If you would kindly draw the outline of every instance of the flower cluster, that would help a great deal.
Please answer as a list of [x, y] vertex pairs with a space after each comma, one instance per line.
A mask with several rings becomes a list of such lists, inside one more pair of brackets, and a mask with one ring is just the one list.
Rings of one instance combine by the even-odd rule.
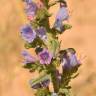
[[[36, 54], [35, 56], [31, 55], [28, 51], [24, 50], [22, 53], [22, 55], [24, 59], [24, 67], [29, 69], [31, 73], [37, 70], [40, 74], [40, 77], [35, 79], [33, 77], [31, 81], [30, 79], [30, 84], [33, 89], [37, 89], [37, 93], [34, 95], [39, 96], [68, 96], [66, 95], [69, 91], [69, 83], [73, 75], [73, 74], [77, 72], [79, 67], [81, 64], [81, 63], [77, 58], [75, 49], [71, 48], [66, 48], [68, 49], [61, 50], [60, 46], [61, 44], [58, 39], [58, 34], [62, 34], [66, 30], [71, 28], [71, 25], [65, 23], [69, 18], [69, 14], [66, 1], [64, 0], [59, 0], [52, 3], [52, 1], [50, 4], [49, 0], [35, 0], [39, 2], [37, 2], [30, 0], [23, 0], [25, 4], [25, 12], [29, 21], [29, 25], [28, 23], [22, 26], [20, 30], [20, 34], [23, 40], [24, 38], [25, 42], [25, 48], [29, 49], [33, 49], [34, 48]], [[58, 2], [60, 7], [55, 18], [55, 21], [52, 28], [50, 27], [49, 18], [53, 15], [49, 13], [49, 11], [50, 7], [56, 5]], [[53, 86], [54, 92], [51, 91], [49, 87], [50, 83], [51, 81], [52, 83], [51, 87], [52, 86]], [[59, 67], [62, 66], [62, 72], [60, 72]]]

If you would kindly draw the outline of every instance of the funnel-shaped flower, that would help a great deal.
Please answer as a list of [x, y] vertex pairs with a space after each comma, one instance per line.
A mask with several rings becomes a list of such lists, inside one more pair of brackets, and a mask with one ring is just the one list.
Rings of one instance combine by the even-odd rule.
[[63, 58], [61, 63], [64, 69], [68, 69], [72, 67], [71, 65], [70, 67], [70, 61], [68, 57], [65, 57]]
[[33, 41], [36, 37], [36, 33], [31, 27], [31, 25], [24, 25], [21, 29], [21, 35], [23, 39], [29, 43], [32, 43]]
[[69, 16], [68, 10], [67, 7], [63, 7], [65, 6], [61, 7], [60, 7], [59, 11], [57, 13], [56, 20], [65, 21], [63, 20], [68, 20]]
[[80, 61], [77, 59], [76, 54], [71, 51], [68, 50], [67, 54], [65, 55], [64, 56], [62, 60], [62, 64], [64, 68], [69, 69], [67, 68], [72, 68], [77, 66], [80, 65]]
[[69, 16], [69, 14], [67, 8], [67, 7], [62, 5], [61, 7], [60, 5], [60, 8], [58, 12], [57, 13], [55, 21], [53, 28], [54, 28], [59, 31], [61, 32], [64, 31], [63, 25], [63, 21], [66, 20], [68, 20]]
[[25, 11], [27, 15], [27, 17], [29, 20], [33, 20], [36, 14], [37, 10], [38, 9], [36, 4], [33, 2], [29, 3], [27, 3], [25, 7]]
[[52, 55], [52, 54], [47, 51], [49, 50], [43, 49], [43, 51], [42, 51], [37, 55], [39, 55], [40, 63], [43, 64], [50, 64], [53, 56]]
[[35, 30], [37, 34], [37, 36], [39, 36], [42, 40], [46, 40], [47, 39], [46, 30], [44, 27], [41, 27]]
[[36, 59], [36, 58], [30, 55], [27, 51], [23, 51], [22, 54], [22, 55], [24, 58], [24, 64], [35, 63]]
[[78, 61], [76, 55], [74, 54], [70, 54], [69, 56], [70, 64], [73, 68], [74, 67], [80, 64], [80, 63], [79, 59]]

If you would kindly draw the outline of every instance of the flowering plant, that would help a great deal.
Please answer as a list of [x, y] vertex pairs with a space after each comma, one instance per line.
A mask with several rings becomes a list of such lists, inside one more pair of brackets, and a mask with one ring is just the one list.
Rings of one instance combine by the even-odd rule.
[[[69, 48], [61, 50], [61, 48], [60, 47], [62, 42], [58, 40], [58, 35], [61, 34], [68, 29], [70, 29], [72, 26], [68, 24], [65, 23], [65, 21], [69, 19], [69, 13], [67, 8], [67, 4], [65, 0], [59, 0], [52, 2], [48, 2], [51, 0], [38, 0], [34, 1], [30, 0], [23, 0], [25, 4], [25, 12], [29, 21], [29, 24], [25, 24], [20, 30], [21, 36], [25, 41], [25, 48], [27, 49], [34, 48], [35, 50], [36, 56], [33, 56], [25, 50], [22, 53], [23, 58], [24, 56], [24, 68], [26, 68], [30, 70], [30, 72], [33, 72], [38, 71], [39, 75], [40, 74], [38, 78], [32, 78], [30, 81], [30, 85], [33, 89], [37, 90], [35, 96], [71, 96], [70, 91], [71, 87], [69, 84], [71, 80], [72, 79], [78, 76], [77, 72], [79, 67], [81, 64], [79, 60], [78, 60], [76, 56], [76, 52], [74, 48]], [[59, 3], [59, 7], [60, 6], [56, 16], [55, 21], [52, 27], [50, 25], [49, 18], [53, 15], [51, 14], [50, 14], [48, 10], [53, 6]], [[50, 89], [50, 85], [53, 86], [53, 90]], [[60, 69], [61, 67], [61, 71]]]

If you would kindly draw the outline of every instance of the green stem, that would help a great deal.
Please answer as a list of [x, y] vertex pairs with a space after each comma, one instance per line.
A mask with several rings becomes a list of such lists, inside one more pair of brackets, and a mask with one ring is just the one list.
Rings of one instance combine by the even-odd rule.
[[[46, 22], [44, 22], [44, 26], [45, 26], [47, 31], [51, 30], [50, 29], [49, 18], [48, 16], [44, 21]], [[42, 1], [44, 5], [46, 8], [47, 9], [49, 9], [48, 5], [49, 1], [50, 0], [44, 0]]]
[[[49, 74], [51, 74], [52, 83], [53, 83], [54, 92], [58, 93], [59, 89], [59, 85], [56, 73], [56, 66], [55, 68], [54, 64], [49, 64], [51, 65], [46, 66], [46, 68]], [[49, 32], [51, 30], [50, 27], [49, 21], [49, 17], [47, 18], [46, 19], [44, 25], [45, 23], [44, 27], [45, 26], [47, 31]], [[49, 0], [43, 0], [43, 2], [46, 8], [49, 9], [49, 4], [48, 6]]]
[[62, 88], [66, 88], [66, 86], [68, 86], [71, 79], [71, 75], [69, 70], [63, 69], [63, 73], [62, 74], [60, 87]]
[[56, 72], [57, 74], [56, 70], [57, 72], [56, 66], [55, 68], [54, 64], [51, 64], [47, 66], [48, 75], [49, 74], [51, 74], [51, 78], [54, 90], [55, 93], [58, 93], [59, 89], [59, 84], [57, 76]]
[[51, 71], [51, 77], [53, 85], [54, 91], [56, 93], [58, 93], [59, 89], [59, 86], [58, 81], [56, 77], [58, 76], [56, 76], [56, 72], [55, 69], [52, 73]]
[[48, 5], [49, 1], [49, 0], [43, 0], [43, 3], [48, 10], [49, 7]]

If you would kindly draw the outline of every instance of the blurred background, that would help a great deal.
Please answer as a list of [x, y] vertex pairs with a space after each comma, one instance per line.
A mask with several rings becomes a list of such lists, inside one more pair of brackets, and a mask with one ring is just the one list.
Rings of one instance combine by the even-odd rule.
[[[0, 0], [0, 96], [32, 96], [33, 92], [28, 83], [29, 79], [33, 77], [35, 77], [36, 74], [31, 74], [26, 70], [22, 68], [21, 57], [20, 52], [24, 49], [23, 45], [24, 43], [21, 38], [19, 32], [20, 26], [25, 23], [27, 22], [25, 16], [22, 3], [21, 0]], [[83, 63], [79, 71], [81, 73], [80, 74], [76, 79], [72, 80], [71, 85], [74, 87], [72, 88], [73, 94], [75, 96], [96, 96], [96, 0], [67, 0], [68, 2], [70, 13], [70, 19], [67, 23], [72, 24], [73, 28], [72, 29], [67, 31], [59, 37], [62, 39], [62, 48], [66, 48], [71, 47], [75, 48], [77, 50], [78, 56], [81, 60], [82, 64]], [[49, 11], [53, 12], [55, 11], [57, 7], [55, 6], [54, 8]]]

